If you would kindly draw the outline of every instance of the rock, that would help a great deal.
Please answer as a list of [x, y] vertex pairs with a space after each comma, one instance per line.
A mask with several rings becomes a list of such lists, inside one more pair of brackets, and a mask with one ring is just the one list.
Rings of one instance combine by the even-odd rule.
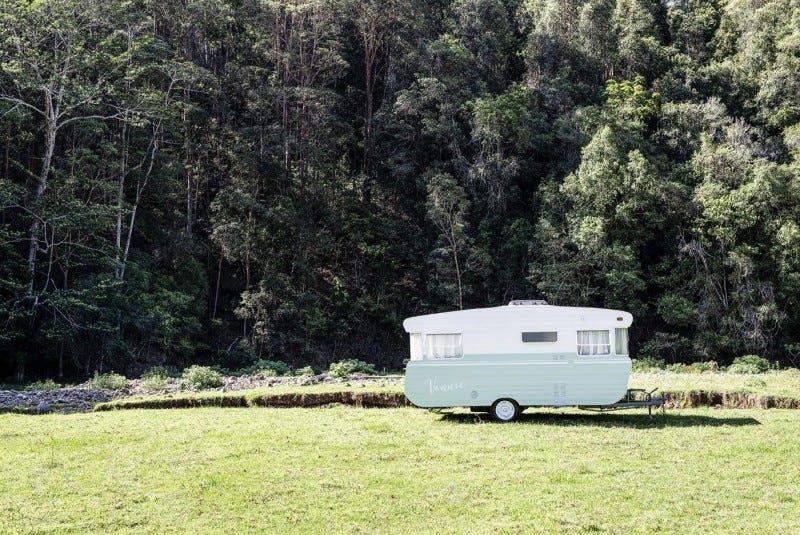
[[44, 414], [48, 412], [49, 412], [50, 408], [48, 404], [42, 401], [38, 404], [37, 409], [37, 414]]

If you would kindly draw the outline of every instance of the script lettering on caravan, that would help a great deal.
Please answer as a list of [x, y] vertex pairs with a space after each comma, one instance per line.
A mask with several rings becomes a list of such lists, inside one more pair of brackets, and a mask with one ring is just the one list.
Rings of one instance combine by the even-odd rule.
[[428, 382], [430, 394], [433, 394], [443, 392], [451, 392], [465, 388], [463, 382], [438, 384], [437, 380], [438, 379], [434, 377], [433, 379], [428, 379]]

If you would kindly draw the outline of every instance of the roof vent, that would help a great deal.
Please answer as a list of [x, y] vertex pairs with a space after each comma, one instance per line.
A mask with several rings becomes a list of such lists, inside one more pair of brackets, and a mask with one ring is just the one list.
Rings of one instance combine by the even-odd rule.
[[548, 305], [547, 301], [543, 300], [513, 300], [509, 302], [508, 306], [529, 306], [544, 305]]

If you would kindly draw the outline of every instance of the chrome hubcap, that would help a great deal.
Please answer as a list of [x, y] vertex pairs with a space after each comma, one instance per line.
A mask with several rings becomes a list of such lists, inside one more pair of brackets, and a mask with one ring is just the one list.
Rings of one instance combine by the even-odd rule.
[[498, 418], [505, 421], [512, 419], [515, 415], [516, 409], [512, 401], [504, 400], [496, 404], [495, 411]]

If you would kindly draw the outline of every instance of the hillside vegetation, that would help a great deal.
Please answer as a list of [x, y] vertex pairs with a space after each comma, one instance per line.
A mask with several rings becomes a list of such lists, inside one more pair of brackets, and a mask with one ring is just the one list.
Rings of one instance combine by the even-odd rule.
[[676, 362], [714, 360], [724, 366], [750, 353], [797, 367], [800, 344], [800, 9], [792, 0], [708, 0], [664, 2], [645, 0], [236, 0], [167, 2], [104, 0], [0, 1], [0, 380], [50, 377], [85, 380], [97, 370], [135, 376], [152, 365], [247, 367], [262, 359], [323, 368], [342, 359], [361, 359], [380, 369], [399, 369], [408, 351], [400, 321], [413, 314], [506, 303], [513, 298], [544, 298], [553, 304], [603, 306], [630, 310], [636, 318], [631, 333], [634, 356]]

